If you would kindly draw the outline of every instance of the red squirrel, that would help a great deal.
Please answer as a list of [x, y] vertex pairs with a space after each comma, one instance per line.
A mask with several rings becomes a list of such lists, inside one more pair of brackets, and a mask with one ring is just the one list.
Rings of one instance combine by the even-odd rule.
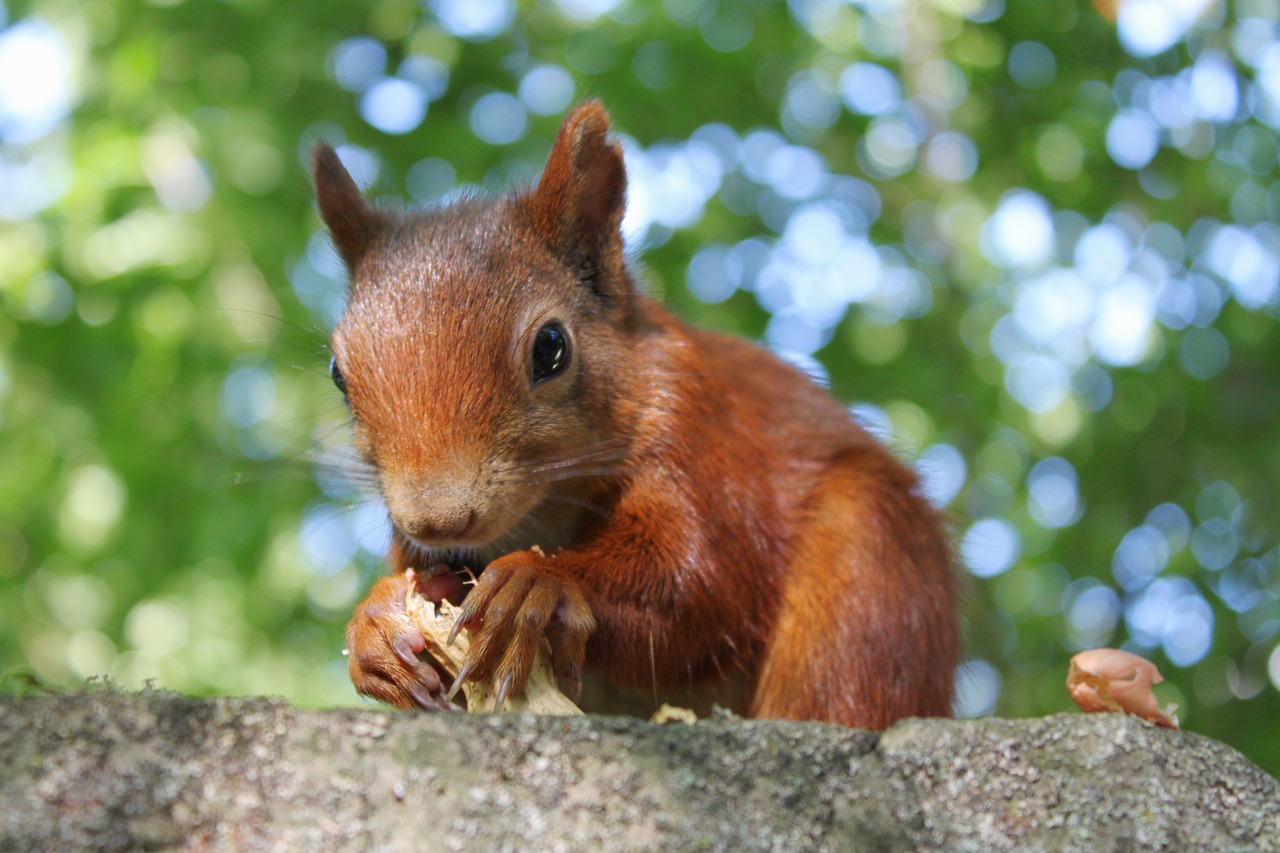
[[[717, 685], [751, 717], [828, 721], [878, 730], [905, 716], [949, 716], [959, 645], [954, 571], [943, 522], [919, 492], [916, 477], [854, 421], [847, 409], [796, 369], [752, 342], [689, 327], [639, 291], [625, 260], [621, 231], [627, 183], [623, 155], [602, 105], [590, 100], [576, 107], [562, 124], [536, 188], [492, 198], [467, 197], [435, 210], [395, 214], [370, 205], [327, 144], [314, 149], [313, 174], [320, 213], [351, 276], [349, 303], [332, 336], [331, 376], [350, 406], [356, 449], [375, 474], [391, 520], [390, 574], [376, 583], [348, 626], [349, 669], [357, 691], [400, 707], [447, 708], [462, 679], [493, 677], [502, 697], [522, 691], [542, 637], [549, 639], [555, 673], [577, 695], [586, 671], [656, 701]], [[403, 600], [411, 581], [431, 600], [462, 599], [461, 625], [473, 631], [470, 657], [456, 680], [416, 656], [425, 641], [407, 620]], [[468, 569], [480, 572], [465, 596], [461, 578]]]

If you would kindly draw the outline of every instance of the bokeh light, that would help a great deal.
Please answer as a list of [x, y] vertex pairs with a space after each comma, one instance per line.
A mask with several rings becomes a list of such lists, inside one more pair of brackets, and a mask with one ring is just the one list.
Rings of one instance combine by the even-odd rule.
[[65, 118], [71, 105], [72, 89], [70, 58], [66, 43], [52, 25], [41, 19], [33, 17], [18, 22], [0, 32], [0, 139], [9, 144], [19, 145], [34, 142], [49, 132]]
[[[1034, 9], [997, 0], [789, 0], [788, 4], [558, 0], [527, 8], [510, 0], [387, 1], [336, 25], [300, 9], [288, 16], [292, 34], [229, 7], [217, 34], [193, 25], [188, 4], [86, 4], [61, 18], [0, 10], [0, 592], [0, 649], [16, 651], [54, 683], [106, 672], [132, 686], [154, 676], [181, 690], [272, 690], [319, 703], [352, 699], [338, 652], [343, 621], [381, 566], [388, 523], [345, 439], [342, 399], [325, 376], [324, 336], [344, 309], [346, 270], [313, 215], [303, 170], [314, 139], [329, 139], [360, 187], [383, 206], [404, 197], [423, 204], [521, 185], [535, 176], [562, 114], [583, 97], [601, 97], [613, 112], [629, 173], [624, 238], [648, 287], [697, 323], [754, 337], [851, 402], [850, 412], [918, 473], [920, 495], [949, 514], [972, 599], [968, 658], [958, 672], [957, 714], [1036, 714], [1063, 707], [1058, 669], [1069, 651], [1110, 643], [1156, 658], [1188, 703], [1188, 723], [1234, 737], [1222, 721], [1280, 706], [1280, 553], [1276, 525], [1275, 321], [1280, 318], [1280, 7], [1260, 0], [1139, 0]], [[296, 491], [264, 500], [209, 486], [206, 456], [276, 467]], [[278, 50], [305, 35], [309, 61]]]
[[482, 41], [495, 38], [511, 25], [515, 14], [514, 0], [430, 0], [430, 7], [437, 17], [442, 29], [452, 35], [471, 40]]

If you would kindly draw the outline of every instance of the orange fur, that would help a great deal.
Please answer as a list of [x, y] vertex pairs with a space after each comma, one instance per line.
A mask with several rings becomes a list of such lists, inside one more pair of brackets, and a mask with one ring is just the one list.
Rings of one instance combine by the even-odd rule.
[[[851, 419], [846, 409], [793, 368], [748, 342], [687, 327], [637, 291], [626, 268], [619, 231], [625, 195], [625, 169], [602, 106], [588, 101], [566, 119], [535, 191], [397, 217], [372, 210], [327, 150], [317, 151], [315, 174], [321, 211], [352, 272], [351, 300], [332, 342], [355, 423], [357, 449], [377, 471], [394, 527], [393, 572], [442, 563], [484, 571], [464, 602], [461, 622], [477, 632], [466, 677], [492, 675], [513, 691], [522, 688], [538, 641], [550, 638], [556, 671], [576, 690], [586, 668], [617, 684], [661, 697], [707, 685], [747, 684], [746, 713], [880, 728], [905, 715], [948, 715], [958, 651], [955, 584], [942, 522], [916, 491], [915, 477]], [[397, 705], [441, 708], [449, 703], [438, 673], [396, 670], [387, 646], [407, 641], [384, 605], [381, 584], [357, 612], [348, 633], [356, 688]], [[541, 329], [554, 321], [571, 341], [566, 368], [544, 382], [530, 378], [531, 348]]]

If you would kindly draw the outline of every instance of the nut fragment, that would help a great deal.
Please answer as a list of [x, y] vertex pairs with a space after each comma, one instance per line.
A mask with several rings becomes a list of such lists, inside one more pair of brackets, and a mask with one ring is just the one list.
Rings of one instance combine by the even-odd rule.
[[1072, 658], [1066, 684], [1073, 701], [1085, 712], [1121, 712], [1133, 714], [1160, 726], [1178, 728], [1174, 704], [1161, 711], [1151, 685], [1164, 681], [1155, 665], [1140, 656], [1121, 650], [1105, 648], [1098, 648], [1079, 653]]
[[[493, 707], [497, 690], [491, 680], [463, 682], [462, 688], [469, 712], [501, 711], [566, 716], [583, 714], [581, 710], [559, 690], [550, 661], [550, 646], [544, 637], [540, 646], [523, 695], [508, 697], [500, 710]], [[452, 644], [447, 643], [449, 635], [461, 610], [446, 600], [437, 605], [432, 603], [418, 593], [416, 583], [410, 582], [405, 604], [409, 618], [419, 629], [426, 640], [425, 653], [435, 660], [450, 676], [456, 677], [468, 655], [471, 633], [465, 629], [459, 631]], [[407, 570], [407, 574], [412, 575], [414, 570]]]
[[683, 724], [690, 725], [695, 724], [698, 718], [695, 712], [690, 709], [671, 705], [664, 702], [661, 707], [651, 716], [650, 722], [657, 725]]

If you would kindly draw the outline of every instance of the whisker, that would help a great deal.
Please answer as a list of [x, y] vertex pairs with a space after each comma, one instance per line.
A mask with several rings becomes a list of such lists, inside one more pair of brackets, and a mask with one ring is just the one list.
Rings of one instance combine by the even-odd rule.
[[379, 485], [379, 480], [375, 472], [358, 470], [342, 464], [316, 464], [311, 467], [314, 473], [341, 477], [348, 480], [375, 486]]
[[331, 488], [344, 486], [353, 491], [374, 495], [380, 495], [380, 484], [376, 470], [369, 466], [347, 460], [322, 457], [313, 461], [312, 467], [313, 475], [318, 483], [328, 492]]
[[608, 458], [621, 458], [626, 455], [626, 443], [620, 440], [609, 440], [585, 451], [578, 448], [556, 455], [547, 456], [525, 461], [510, 463], [505, 470], [520, 471], [527, 470], [537, 471], [545, 468], [560, 467], [583, 461], [592, 461]]
[[653, 628], [650, 628], [648, 635], [648, 646], [652, 694], [656, 704], [658, 697], [655, 644]]
[[612, 451], [607, 453], [585, 454], [579, 457], [553, 462], [547, 462], [539, 464], [515, 467], [509, 470], [516, 472], [532, 474], [558, 470], [591, 463], [608, 462], [626, 458], [627, 454], [621, 451]]
[[306, 460], [315, 467], [341, 469], [356, 474], [376, 475], [377, 471], [376, 467], [355, 456], [343, 454], [332, 449], [320, 451], [306, 454]]
[[318, 504], [316, 509], [310, 510], [321, 518], [335, 517], [340, 514], [351, 512], [355, 510], [370, 506], [378, 505], [380, 501], [372, 496], [364, 499], [340, 502], [325, 502]]
[[214, 488], [220, 488], [226, 486], [236, 486], [285, 481], [297, 481], [309, 479], [313, 476], [311, 469], [291, 470], [277, 467], [270, 470], [244, 471], [234, 471], [217, 475], [210, 475], [210, 479], [215, 480], [208, 485]]
[[353, 468], [373, 471], [377, 468], [350, 448], [342, 445], [326, 445], [310, 451], [306, 455], [309, 460], [318, 464], [344, 464]]
[[331, 457], [313, 458], [308, 460], [312, 468], [316, 470], [343, 474], [353, 479], [357, 479], [369, 482], [378, 482], [377, 470], [363, 464], [357, 460]]
[[322, 341], [327, 341], [329, 336], [325, 331], [314, 325], [305, 325], [276, 314], [243, 308], [219, 306], [221, 307], [199, 307], [191, 309], [178, 316], [193, 316], [203, 313], [236, 313], [262, 317], [276, 321], [287, 327], [307, 336], [314, 336]]
[[[328, 348], [324, 346], [311, 346], [282, 339], [262, 338], [258, 339], [248, 339], [243, 342], [247, 344], [288, 347], [295, 350], [313, 359], [323, 359], [328, 353]], [[297, 364], [292, 366], [299, 367]]]
[[587, 449], [575, 448], [558, 455], [552, 455], [530, 460], [522, 464], [551, 464], [561, 462], [624, 454], [627, 449], [626, 444], [621, 441], [611, 441]]
[[553, 534], [549, 524], [544, 520], [531, 515], [525, 515], [502, 539], [503, 543], [537, 538], [536, 533], [549, 537]]
[[[554, 492], [540, 494], [542, 501], [557, 503], [580, 507], [603, 517], [608, 513], [602, 504], [577, 496], [561, 494]], [[540, 492], [535, 488], [516, 488], [511, 490], [511, 494], [520, 494], [525, 495]], [[526, 516], [525, 519], [531, 519], [531, 516]]]
[[546, 496], [545, 500], [558, 503], [562, 503], [578, 507], [586, 510], [602, 518], [606, 518], [608, 514], [606, 510], [594, 503], [587, 500], [566, 495], [550, 494]]
[[315, 445], [321, 448], [344, 454], [355, 461], [366, 464], [364, 457], [355, 450], [348, 441], [344, 440], [339, 443], [329, 443], [340, 431], [350, 428], [350, 424], [346, 422], [338, 422], [330, 425], [314, 436], [312, 440]]
[[616, 466], [609, 467], [577, 468], [550, 472], [540, 477], [530, 478], [524, 482], [528, 485], [545, 485], [551, 483], [580, 478], [602, 476], [617, 473], [618, 469]]

